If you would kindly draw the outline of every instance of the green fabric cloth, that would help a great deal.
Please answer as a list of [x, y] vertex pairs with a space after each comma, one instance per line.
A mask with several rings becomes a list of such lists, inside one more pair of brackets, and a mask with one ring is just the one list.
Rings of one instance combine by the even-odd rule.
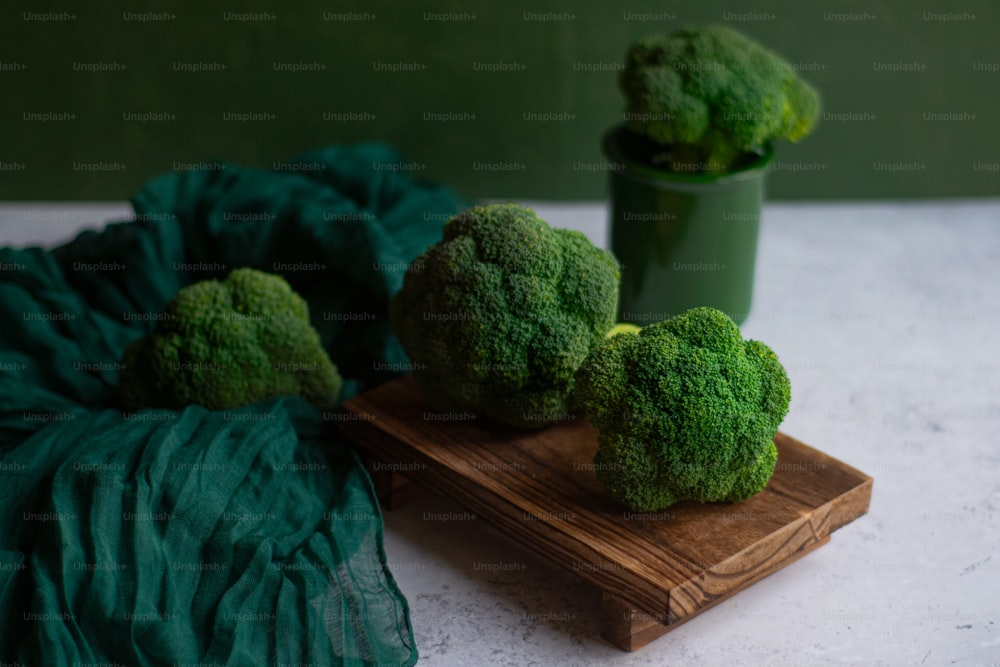
[[329, 665], [412, 664], [417, 659], [407, 605], [386, 564], [381, 519], [369, 478], [352, 451], [336, 436], [337, 413], [322, 413], [300, 398], [278, 397], [233, 411], [212, 412], [193, 405], [180, 412], [149, 410], [129, 415], [117, 410], [117, 365], [127, 344], [150, 331], [161, 308], [184, 285], [246, 266], [282, 274], [309, 302], [314, 325], [345, 378], [344, 398], [397, 375], [407, 359], [387, 323], [387, 300], [400, 286], [408, 262], [440, 237], [442, 222], [464, 205], [451, 191], [409, 179], [397, 167], [403, 158], [383, 145], [322, 148], [269, 172], [227, 164], [215, 170], [168, 174], [152, 180], [133, 199], [137, 221], [111, 225], [52, 250], [0, 248], [0, 553], [0, 661], [44, 666], [99, 662], [132, 665], [193, 664], [260, 665], [280, 663]]

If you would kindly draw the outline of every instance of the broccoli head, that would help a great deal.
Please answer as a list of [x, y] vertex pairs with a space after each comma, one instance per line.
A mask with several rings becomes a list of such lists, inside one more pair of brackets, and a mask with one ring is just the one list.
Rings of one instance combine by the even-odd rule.
[[416, 259], [406, 273], [403, 286], [390, 303], [390, 320], [411, 361], [428, 403], [436, 409], [472, 411], [519, 428], [537, 428], [562, 418], [571, 409], [575, 371], [615, 323], [620, 275], [617, 260], [608, 252], [594, 247], [581, 232], [551, 228], [531, 210], [514, 204], [492, 204], [469, 209], [445, 223], [442, 240]]
[[629, 48], [620, 82], [626, 101], [626, 116], [630, 129], [668, 148], [660, 157], [670, 161], [672, 169], [690, 171], [725, 171], [733, 168], [745, 153], [759, 151], [770, 141], [780, 139], [796, 141], [810, 132], [816, 122], [819, 110], [819, 94], [798, 76], [795, 70], [779, 56], [730, 28], [709, 26], [640, 39]]
[[310, 322], [307, 304], [282, 277], [247, 268], [234, 270], [224, 281], [207, 280], [184, 287], [169, 302], [151, 334], [130, 344], [123, 357], [119, 386], [121, 402], [126, 411], [150, 407], [177, 409], [197, 403], [210, 409], [229, 409], [279, 395], [301, 395], [321, 409], [334, 408], [340, 395], [341, 378]]
[[576, 393], [589, 421], [599, 430], [599, 447], [595, 460], [597, 476], [613, 497], [636, 511], [653, 511], [686, 499], [704, 501], [740, 501], [762, 490], [773, 472], [778, 453], [772, 440], [789, 407], [790, 382], [776, 355], [764, 343], [743, 339], [737, 325], [721, 311], [703, 306], [646, 327], [636, 333], [619, 333], [595, 349], [577, 373]]

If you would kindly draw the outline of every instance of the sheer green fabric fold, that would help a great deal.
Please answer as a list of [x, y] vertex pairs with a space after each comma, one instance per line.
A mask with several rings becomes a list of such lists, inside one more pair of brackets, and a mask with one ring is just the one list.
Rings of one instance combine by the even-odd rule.
[[0, 409], [0, 661], [50, 665], [101, 662], [133, 665], [188, 664], [413, 664], [416, 655], [406, 602], [385, 563], [380, 513], [367, 474], [336, 432], [336, 414], [320, 412], [298, 397], [278, 397], [233, 411], [212, 412], [195, 405], [178, 412], [151, 410], [126, 415], [118, 410], [116, 389], [120, 358], [127, 344], [152, 330], [156, 316], [180, 287], [245, 265], [283, 275], [309, 303], [313, 323], [345, 379], [344, 398], [397, 375], [406, 357], [390, 331], [385, 310], [411, 259], [440, 237], [441, 223], [464, 205], [450, 190], [413, 181], [400, 172], [401, 156], [381, 144], [323, 148], [268, 171], [225, 165], [216, 170], [168, 174], [152, 180], [133, 197], [137, 220], [89, 232], [54, 250], [0, 248]]

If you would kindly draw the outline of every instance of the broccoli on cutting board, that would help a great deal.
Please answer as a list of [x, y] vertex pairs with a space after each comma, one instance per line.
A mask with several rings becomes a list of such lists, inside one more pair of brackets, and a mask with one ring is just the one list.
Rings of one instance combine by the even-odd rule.
[[132, 411], [146, 407], [177, 409], [197, 403], [209, 409], [230, 409], [279, 395], [301, 395], [321, 409], [334, 408], [340, 395], [341, 376], [320, 343], [319, 335], [310, 324], [307, 304], [282, 277], [248, 268], [235, 269], [224, 281], [206, 280], [182, 288], [167, 305], [152, 334], [133, 342], [124, 353], [118, 391], [124, 409]]
[[591, 423], [599, 430], [599, 449], [595, 459], [595, 473], [613, 497], [635, 511], [654, 511], [686, 499], [700, 501], [740, 501], [764, 489], [774, 469], [778, 453], [772, 440], [790, 405], [790, 380], [774, 352], [765, 343], [743, 339], [737, 325], [723, 312], [702, 306], [639, 330], [608, 337], [588, 358], [576, 375], [576, 394]]
[[582, 232], [552, 228], [528, 209], [515, 204], [490, 204], [469, 209], [445, 223], [442, 240], [415, 260], [406, 274], [403, 287], [390, 303], [390, 321], [411, 360], [427, 402], [435, 409], [470, 411], [515, 427], [538, 428], [562, 419], [571, 410], [575, 371], [615, 323], [620, 275], [618, 263], [611, 253], [594, 247]]

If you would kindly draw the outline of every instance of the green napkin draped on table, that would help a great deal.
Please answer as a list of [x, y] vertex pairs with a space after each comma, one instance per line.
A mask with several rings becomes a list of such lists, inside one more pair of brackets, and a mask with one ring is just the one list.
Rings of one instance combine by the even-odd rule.
[[193, 405], [182, 411], [147, 410], [129, 415], [118, 411], [116, 391], [120, 357], [129, 343], [152, 330], [156, 315], [182, 286], [247, 266], [283, 275], [309, 303], [313, 323], [345, 379], [344, 398], [400, 374], [407, 359], [388, 328], [387, 301], [400, 287], [408, 262], [440, 238], [441, 224], [464, 203], [448, 190], [409, 179], [401, 156], [381, 144], [325, 148], [265, 171], [226, 164], [212, 170], [168, 174], [150, 181], [133, 199], [137, 221], [111, 225], [52, 250], [0, 248], [0, 648], [0, 661], [32, 665], [113, 664], [134, 665], [411, 664], [417, 660], [407, 606], [385, 562], [380, 514], [368, 476], [336, 432], [337, 413], [322, 413], [298, 397], [275, 398], [236, 410], [212, 412]]

